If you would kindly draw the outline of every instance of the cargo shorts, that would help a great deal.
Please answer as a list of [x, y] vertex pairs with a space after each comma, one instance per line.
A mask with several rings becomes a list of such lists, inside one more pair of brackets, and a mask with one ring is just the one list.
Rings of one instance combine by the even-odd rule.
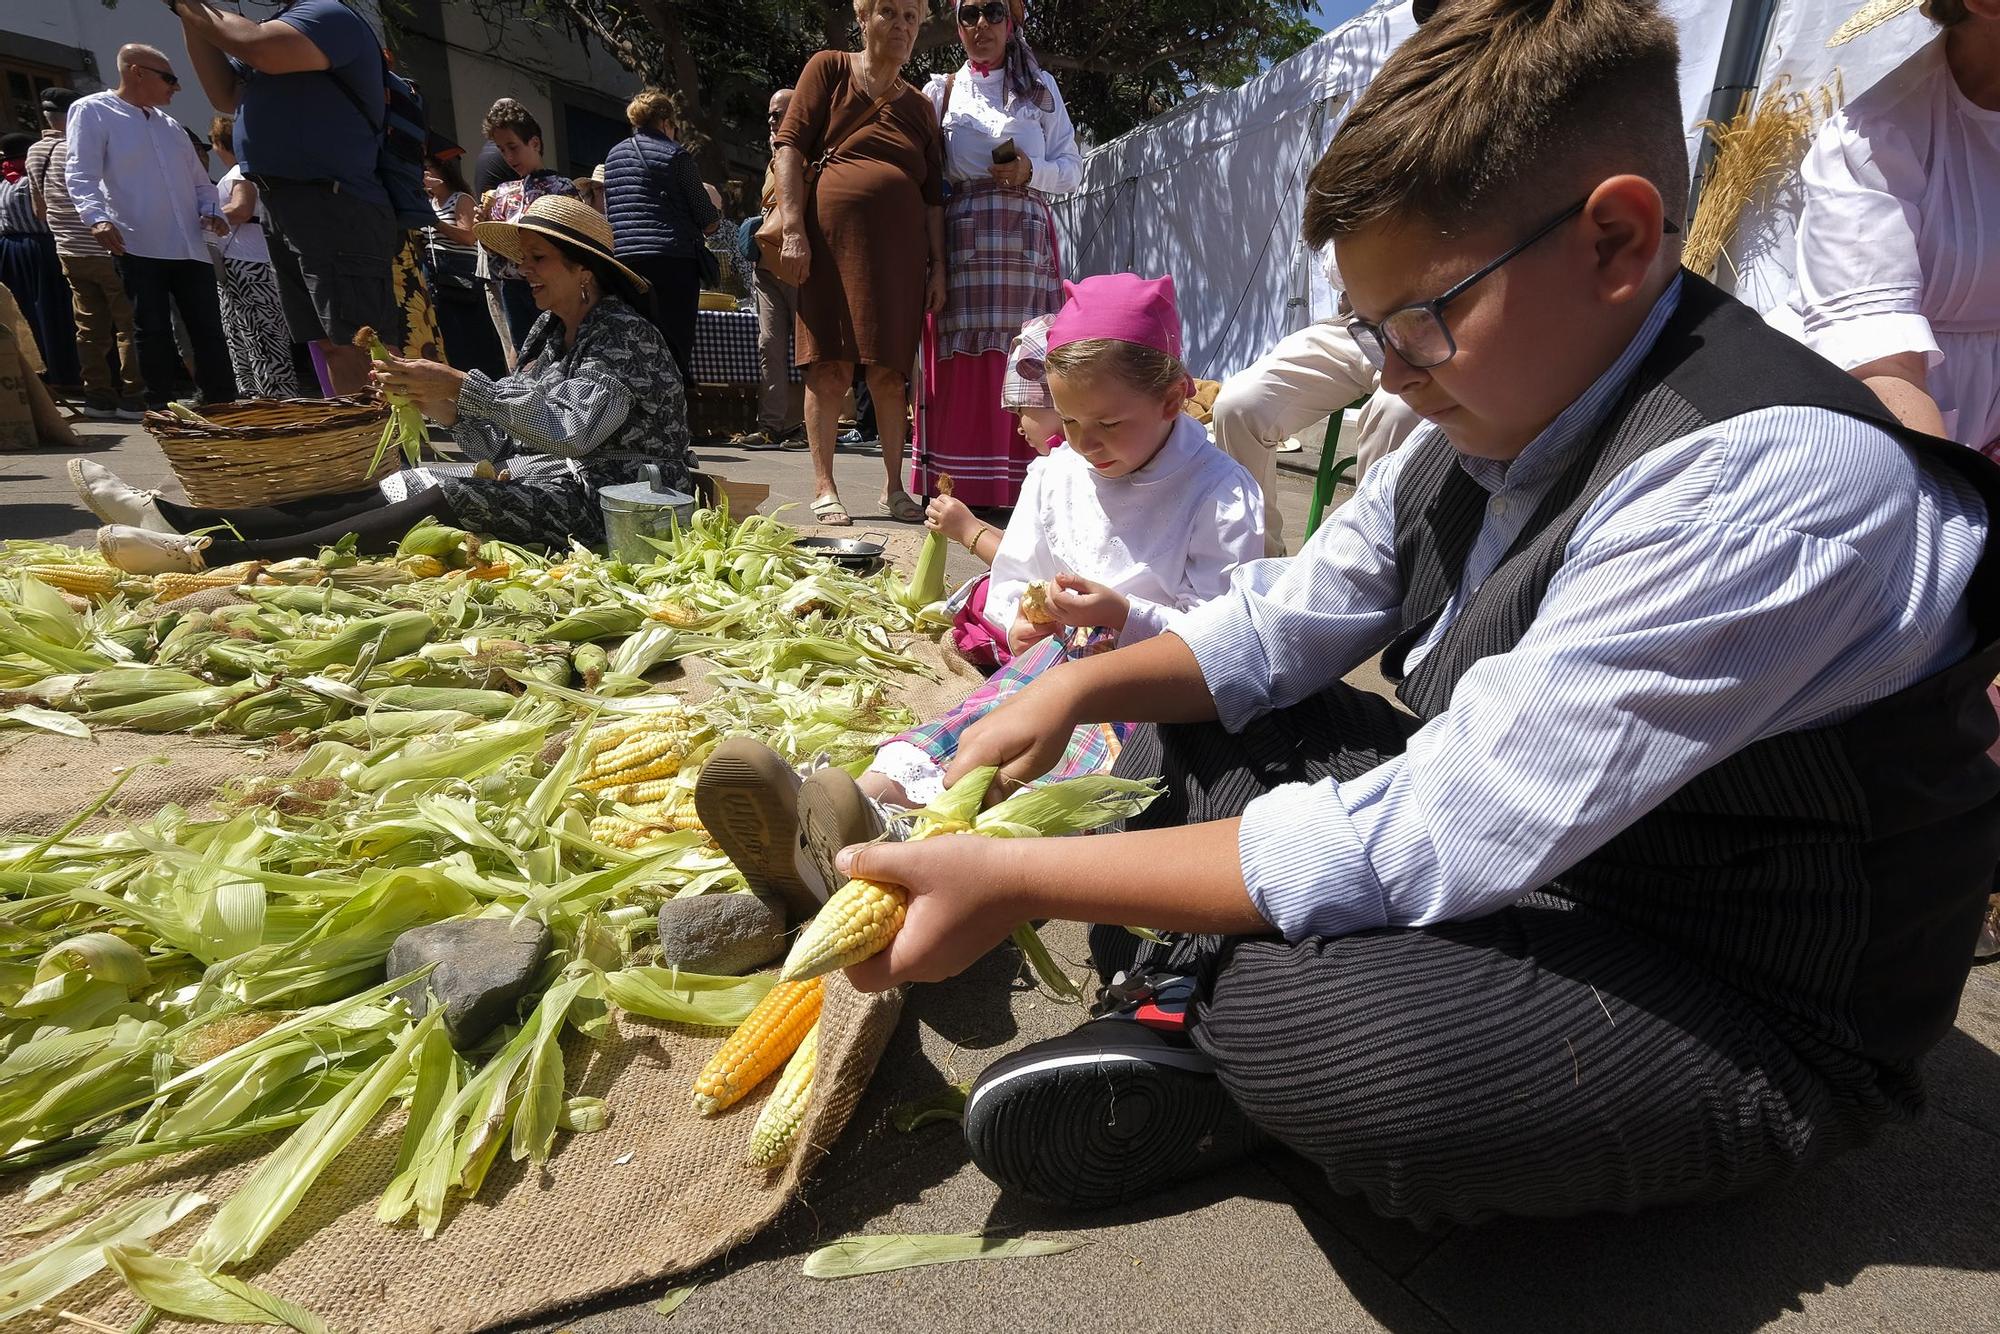
[[286, 319], [293, 341], [308, 342], [325, 339], [345, 345], [362, 326], [373, 327], [392, 347], [400, 340], [391, 266], [403, 240], [390, 207], [357, 196], [330, 181], [301, 181], [255, 176], [269, 218], [268, 241]]

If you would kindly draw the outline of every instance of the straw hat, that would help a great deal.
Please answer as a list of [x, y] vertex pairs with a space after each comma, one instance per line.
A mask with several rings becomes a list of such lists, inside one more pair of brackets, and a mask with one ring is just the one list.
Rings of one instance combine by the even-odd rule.
[[1843, 23], [1826, 41], [1827, 48], [1835, 48], [1855, 39], [1910, 10], [1918, 7], [1920, 0], [1869, 0]]
[[517, 263], [521, 258], [521, 232], [530, 231], [569, 243], [610, 263], [641, 292], [649, 290], [649, 282], [615, 259], [612, 227], [606, 218], [581, 200], [559, 195], [546, 195], [534, 200], [514, 222], [479, 222], [475, 228], [476, 239], [489, 250]]

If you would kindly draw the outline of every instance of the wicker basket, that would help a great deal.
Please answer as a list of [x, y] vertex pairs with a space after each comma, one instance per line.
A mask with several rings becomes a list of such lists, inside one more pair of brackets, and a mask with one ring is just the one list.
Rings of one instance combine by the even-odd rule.
[[144, 419], [193, 505], [206, 508], [244, 508], [354, 490], [400, 466], [401, 454], [392, 446], [373, 475], [368, 469], [390, 415], [386, 403], [368, 396], [329, 399], [250, 400], [202, 407], [207, 426], [163, 412], [148, 412]]

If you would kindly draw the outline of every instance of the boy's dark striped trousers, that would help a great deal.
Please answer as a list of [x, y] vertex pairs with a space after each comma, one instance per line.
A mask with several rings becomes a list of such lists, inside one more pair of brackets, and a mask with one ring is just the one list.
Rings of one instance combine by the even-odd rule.
[[[1917, 1081], [1857, 1062], [1838, 1084], [1779, 1039], [1753, 1003], [1664, 946], [1551, 894], [1536, 894], [1487, 917], [1420, 928], [1388, 928], [1335, 939], [1182, 938], [1165, 950], [1118, 928], [1094, 927], [1091, 940], [1101, 973], [1152, 962], [1190, 967], [1202, 978], [1192, 1040], [1215, 1060], [1223, 1084], [1258, 1126], [1323, 1169], [1337, 1190], [1362, 1193], [1378, 1212], [1423, 1221], [1506, 1215], [1562, 1215], [1722, 1197], [1788, 1176], [1810, 1161], [1860, 1142], [1883, 1121], [1915, 1111]], [[1340, 686], [1231, 735], [1215, 723], [1140, 728], [1117, 762], [1121, 776], [1163, 775], [1169, 791], [1129, 827], [1163, 827], [1236, 816], [1252, 798], [1282, 783], [1356, 777], [1398, 751], [1418, 723], [1379, 697]]]

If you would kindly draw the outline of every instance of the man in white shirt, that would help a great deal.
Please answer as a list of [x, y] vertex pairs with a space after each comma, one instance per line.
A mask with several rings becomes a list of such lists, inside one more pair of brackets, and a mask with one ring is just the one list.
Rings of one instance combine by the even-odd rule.
[[78, 214], [98, 244], [115, 258], [132, 306], [147, 407], [162, 410], [172, 398], [180, 370], [171, 317], [177, 308], [192, 341], [195, 379], [204, 403], [230, 402], [237, 394], [221, 320], [218, 291], [204, 232], [226, 236], [228, 227], [186, 132], [164, 109], [178, 91], [179, 81], [165, 55], [151, 46], [130, 43], [117, 51], [118, 87], [81, 99], [70, 108], [65, 182]]

